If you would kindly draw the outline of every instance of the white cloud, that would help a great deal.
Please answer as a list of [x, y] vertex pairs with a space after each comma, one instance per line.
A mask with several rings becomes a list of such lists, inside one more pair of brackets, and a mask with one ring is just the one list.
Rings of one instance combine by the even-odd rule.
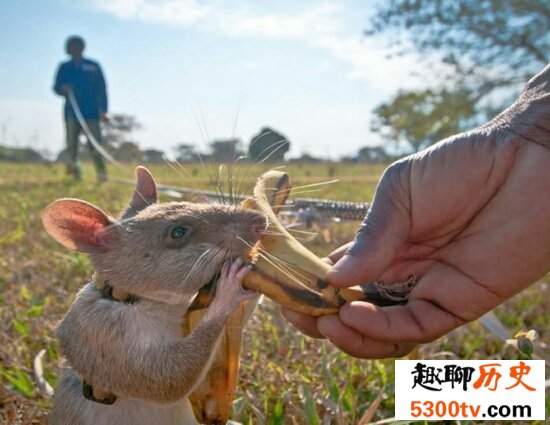
[[375, 40], [348, 36], [322, 36], [314, 40], [314, 45], [327, 49], [334, 56], [349, 63], [352, 67], [350, 76], [367, 82], [380, 91], [393, 92], [397, 87], [402, 88], [418, 87], [421, 78], [411, 76], [411, 71], [419, 68], [419, 60], [413, 56], [399, 57], [388, 59], [386, 51], [375, 46]]
[[322, 3], [313, 8], [293, 15], [277, 14], [257, 14], [253, 12], [240, 10], [233, 12], [232, 11], [226, 12], [226, 16], [222, 23], [222, 28], [228, 35], [235, 36], [239, 36], [260, 37], [274, 39], [285, 39], [308, 40], [312, 35], [321, 34], [330, 34], [336, 31], [337, 25], [335, 18], [339, 8], [333, 4], [329, 3]]
[[419, 59], [413, 55], [391, 59], [387, 59], [387, 51], [374, 40], [365, 38], [358, 32], [351, 35], [341, 19], [342, 10], [340, 6], [330, 2], [323, 2], [295, 13], [260, 13], [252, 9], [235, 6], [233, 2], [215, 2], [207, 5], [193, 0], [91, 0], [94, 6], [101, 10], [123, 19], [133, 19], [147, 22], [186, 26], [193, 26], [202, 31], [221, 32], [231, 37], [246, 37], [297, 41], [326, 51], [334, 57], [349, 64], [351, 68], [349, 77], [362, 80], [374, 86], [377, 90], [390, 93], [398, 87], [409, 88], [419, 85], [419, 78], [411, 77], [411, 70], [419, 67]]
[[411, 56], [388, 59], [386, 49], [376, 45], [377, 41], [365, 38], [361, 34], [347, 35], [339, 18], [340, 7], [330, 3], [322, 3], [310, 9], [294, 15], [274, 14], [268, 14], [264, 15], [240, 12], [234, 13], [229, 13], [222, 28], [229, 36], [238, 36], [259, 37], [271, 39], [285, 39], [301, 41], [311, 46], [326, 50], [333, 56], [351, 65], [350, 77], [366, 81], [382, 91], [393, 91], [397, 85], [402, 88], [410, 88], [418, 85], [419, 79], [410, 77], [409, 72], [418, 66], [418, 58]]
[[174, 25], [192, 25], [210, 12], [210, 7], [199, 4], [196, 0], [166, 0], [162, 1], [140, 0], [92, 0], [93, 5], [98, 9], [123, 19], [133, 19], [145, 22], [169, 24]]

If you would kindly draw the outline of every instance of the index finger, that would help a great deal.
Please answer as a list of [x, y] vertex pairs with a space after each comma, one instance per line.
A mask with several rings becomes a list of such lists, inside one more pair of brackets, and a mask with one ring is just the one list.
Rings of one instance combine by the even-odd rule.
[[321, 259], [330, 265], [334, 265], [341, 258], [342, 258], [352, 244], [354, 242], [349, 242], [332, 251], [327, 257]]
[[358, 231], [353, 242], [328, 273], [327, 279], [333, 286], [346, 287], [375, 280], [386, 270], [399, 251], [406, 239], [411, 226], [409, 185], [407, 178], [410, 174], [411, 165], [409, 160], [404, 159], [393, 164], [385, 170], [376, 190], [372, 205]]

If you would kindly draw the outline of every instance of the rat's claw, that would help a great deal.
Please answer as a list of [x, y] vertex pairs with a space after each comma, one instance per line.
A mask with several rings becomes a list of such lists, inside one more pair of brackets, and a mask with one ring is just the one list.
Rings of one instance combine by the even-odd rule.
[[241, 284], [242, 282], [242, 280], [246, 275], [252, 268], [254, 266], [250, 265], [246, 265], [239, 270], [236, 276], [236, 277]]
[[242, 260], [240, 258], [236, 260], [231, 264], [230, 275], [232, 276], [236, 276], [242, 264]]

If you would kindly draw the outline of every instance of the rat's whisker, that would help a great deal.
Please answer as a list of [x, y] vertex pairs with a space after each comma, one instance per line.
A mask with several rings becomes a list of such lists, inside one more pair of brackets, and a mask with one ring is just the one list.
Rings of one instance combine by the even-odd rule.
[[[206, 148], [212, 150], [211, 146], [208, 145], [208, 140], [210, 140], [207, 127], [205, 122], [204, 115], [201, 111], [202, 121], [203, 127], [196, 114], [193, 110], [193, 115], [200, 133], [201, 137], [203, 143]], [[207, 171], [207, 174], [210, 180], [218, 181], [219, 179], [214, 161], [211, 159], [209, 159], [209, 166], [207, 167], [204, 162], [202, 156], [198, 150], [194, 152], [196, 152], [202, 167]], [[223, 198], [223, 191], [220, 191], [219, 195], [222, 200]], [[212, 159], [212, 154], [208, 156]], [[216, 185], [215, 190], [219, 189]]]
[[[164, 163], [170, 167], [174, 171], [182, 178], [184, 179], [187, 177], [181, 173], [180, 170], [175, 167], [172, 163], [172, 162], [165, 158], [164, 159]], [[185, 170], [184, 168], [183, 170]], [[178, 163], [179, 165], [179, 162]]]
[[315, 183], [305, 185], [297, 186], [293, 187], [293, 189], [298, 189], [298, 190], [311, 187], [321, 186], [333, 184], [339, 182], [339, 179], [334, 179], [332, 180]]
[[[270, 153], [260, 160], [255, 162], [247, 171], [245, 174], [243, 181], [248, 177], [248, 174], [267, 161], [270, 157], [287, 144], [288, 144], [288, 140], [284, 139], [279, 141], [261, 151], [258, 156], [259, 158], [269, 149], [273, 149]], [[270, 133], [266, 133], [258, 138], [259, 139], [265, 135]], [[239, 190], [241, 195], [243, 194], [240, 187]], [[272, 148], [276, 145], [276, 148]]]
[[[225, 204], [230, 204], [231, 202], [231, 197], [230, 199], [231, 194], [229, 193], [227, 198], [227, 200], [225, 194], [224, 196], [222, 177], [224, 170], [228, 170], [225, 164], [220, 164], [218, 167], [217, 182], [216, 182], [220, 191], [222, 195], [222, 203]], [[229, 172], [227, 172], [228, 174], [229, 176]], [[229, 186], [229, 181], [228, 184]]]
[[188, 276], [192, 276], [196, 266], [198, 265], [205, 255], [207, 255], [211, 250], [211, 248], [210, 248], [205, 251], [199, 257], [195, 262], [191, 268], [188, 274]]
[[[187, 177], [181, 173], [172, 163], [172, 162], [164, 158], [164, 162], [183, 179], [185, 180], [189, 177], [193, 177], [192, 176], [178, 160], [175, 161], [180, 167], [183, 170], [187, 173]], [[204, 196], [205, 194], [204, 190], [200, 189], [199, 189], [203, 194]]]
[[293, 228], [287, 228], [285, 229], [291, 233], [295, 232], [296, 233], [300, 233], [309, 236], [317, 235], [319, 233], [310, 231], [300, 230]]
[[279, 232], [267, 230], [262, 233], [266, 235], [283, 236], [284, 234], [283, 232]]
[[181, 162], [176, 158], [174, 162], [188, 175], [188, 177], [192, 178], [193, 176]]
[[[280, 232], [276, 232], [264, 231], [263, 234], [271, 236], [285, 236], [285, 234]], [[307, 241], [307, 238], [301, 237], [294, 235], [293, 236], [294, 238], [299, 241]], [[310, 236], [316, 235], [316, 233], [312, 232]]]
[[293, 189], [292, 194], [295, 195], [296, 195], [308, 193], [320, 192], [324, 190], [325, 189], [313, 189], [309, 190], [295, 191]]
[[284, 268], [277, 264], [268, 257], [266, 256], [264, 252], [262, 252], [258, 251], [258, 255], [268, 262], [270, 264], [276, 269], [305, 289], [309, 290], [311, 289], [306, 286], [292, 274]]
[[[309, 289], [295, 277], [292, 273], [293, 272], [302, 277], [300, 274], [293, 270], [289, 270], [289, 267], [282, 263], [281, 260], [273, 256], [260, 248], [257, 250], [258, 254], [263, 258], [275, 268], [288, 277], [304, 288]], [[240, 236], [237, 238], [251, 248], [254, 247]], [[272, 257], [272, 259], [269, 258], [268, 255]]]
[[287, 273], [294, 273], [296, 276], [306, 280], [306, 276], [295, 270], [294, 265], [291, 264], [284, 260], [279, 258], [268, 252], [260, 248], [258, 249], [261, 253], [266, 255], [270, 257], [272, 261], [276, 262], [277, 263], [283, 268], [289, 272]]
[[[240, 195], [242, 195], [244, 191], [243, 188], [245, 182], [248, 176], [249, 172], [253, 169], [256, 162], [255, 162], [245, 171], [244, 175], [238, 185], [237, 190]], [[263, 134], [262, 134], [251, 142], [250, 146], [252, 146], [264, 137], [270, 134], [271, 134], [271, 132], [267, 132]]]
[[136, 192], [149, 207], [151, 205], [151, 201], [150, 203], [141, 192], [142, 191], [139, 191], [136, 187], [135, 192], [135, 194]]
[[252, 249], [253, 247], [254, 249], [254, 245], [247, 241], [243, 238], [241, 236], [237, 236], [237, 239], [241, 241], [247, 246]]
[[[215, 186], [219, 192], [220, 199], [223, 204], [227, 204], [226, 196], [224, 192], [222, 183], [221, 178], [221, 173], [222, 165], [216, 166], [217, 165], [213, 157], [213, 147], [211, 142], [209, 146], [205, 141], [203, 137], [203, 141], [207, 146], [210, 150], [210, 158], [212, 158], [210, 162], [214, 171], [215, 182]], [[204, 133], [206, 136], [206, 140], [211, 141], [205, 117], [203, 112], [201, 110], [201, 116], [202, 124], [204, 129]]]
[[282, 205], [275, 207], [278, 209], [291, 209], [296, 208], [296, 205], [290, 204], [284, 204], [286, 205]]

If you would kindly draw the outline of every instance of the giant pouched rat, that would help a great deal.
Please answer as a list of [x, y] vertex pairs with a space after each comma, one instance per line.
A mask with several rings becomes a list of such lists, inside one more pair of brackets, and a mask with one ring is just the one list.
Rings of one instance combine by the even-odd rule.
[[[194, 423], [192, 411], [186, 396], [207, 372], [211, 358], [228, 317], [242, 302], [256, 295], [242, 289], [241, 280], [248, 270], [238, 262], [227, 263], [243, 256], [249, 248], [245, 242], [254, 244], [266, 227], [266, 217], [258, 212], [231, 205], [197, 204], [183, 202], [158, 204], [155, 180], [145, 168], [138, 166], [136, 188], [130, 204], [117, 221], [95, 206], [77, 199], [61, 199], [49, 205], [41, 218], [48, 233], [67, 248], [88, 253], [99, 277], [82, 289], [57, 330], [61, 348], [70, 366], [64, 369], [56, 388], [50, 421], [52, 425], [65, 424], [181, 424]], [[221, 270], [216, 295], [203, 319], [190, 335], [182, 337], [182, 319], [199, 290]], [[132, 294], [126, 301], [120, 301], [111, 295], [116, 292]], [[100, 389], [110, 396], [98, 399], [92, 389]]]

